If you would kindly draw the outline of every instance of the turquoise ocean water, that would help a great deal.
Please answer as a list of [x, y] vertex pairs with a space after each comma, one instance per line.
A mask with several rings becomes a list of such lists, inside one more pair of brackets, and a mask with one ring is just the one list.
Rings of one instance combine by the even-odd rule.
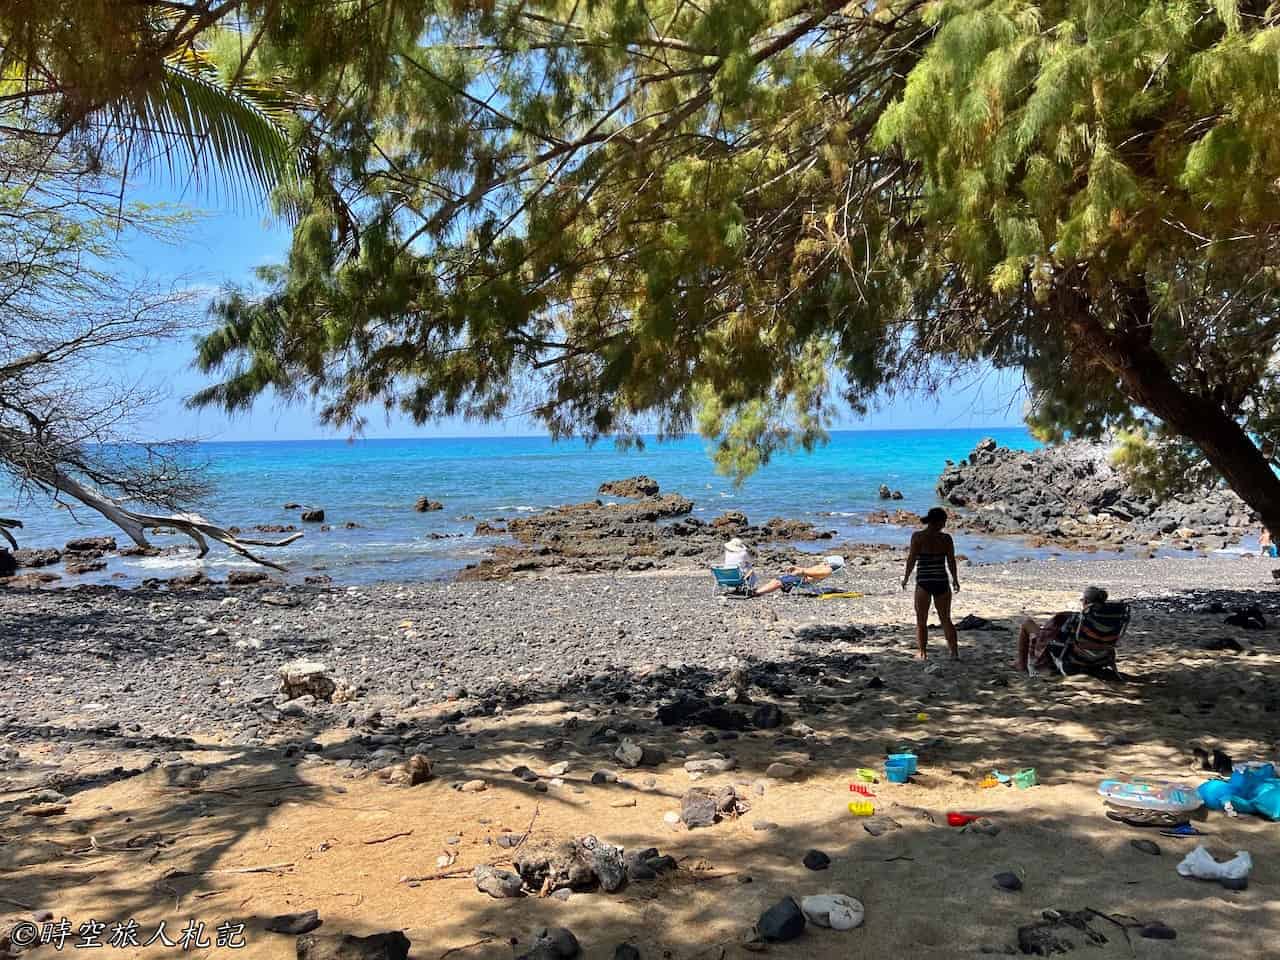
[[[830, 443], [813, 453], [781, 456], [738, 488], [715, 472], [703, 441], [691, 438], [621, 452], [609, 441], [590, 447], [575, 441], [507, 437], [211, 443], [199, 445], [195, 455], [205, 461], [217, 490], [196, 509], [214, 522], [248, 528], [262, 523], [297, 524], [307, 535], [286, 549], [265, 551], [300, 574], [322, 569], [340, 583], [441, 578], [482, 557], [499, 538], [474, 536], [475, 519], [519, 516], [554, 505], [593, 499], [600, 482], [644, 472], [659, 481], [664, 491], [680, 492], [695, 501], [695, 515], [708, 520], [729, 509], [741, 510], [755, 523], [776, 516], [808, 520], [856, 540], [901, 542], [908, 531], [865, 524], [866, 513], [889, 505], [921, 512], [935, 503], [934, 485], [947, 459], [960, 460], [985, 436], [993, 436], [1003, 445], [1029, 449], [1037, 445], [1024, 428], [976, 430], [852, 431], [833, 433]], [[24, 546], [59, 546], [72, 536], [116, 533], [109, 523], [88, 509], [52, 509], [40, 502], [15, 504], [11, 490], [0, 486], [0, 515], [22, 517], [27, 528], [19, 532]], [[170, 557], [115, 561], [99, 580], [118, 572], [130, 579], [170, 575], [195, 569], [193, 558]], [[1029, 552], [1017, 543], [961, 539], [975, 560], [1008, 559]], [[324, 508], [331, 532], [300, 524], [297, 511], [284, 511], [287, 501]], [[206, 564], [211, 577], [243, 563], [216, 545]], [[443, 511], [416, 514], [412, 505], [420, 495], [443, 502]], [[881, 482], [904, 493], [904, 501], [887, 504], [877, 498]], [[157, 544], [188, 543], [185, 538], [158, 537]], [[347, 520], [359, 523], [359, 529], [340, 529]], [[461, 535], [439, 540], [431, 534]]]

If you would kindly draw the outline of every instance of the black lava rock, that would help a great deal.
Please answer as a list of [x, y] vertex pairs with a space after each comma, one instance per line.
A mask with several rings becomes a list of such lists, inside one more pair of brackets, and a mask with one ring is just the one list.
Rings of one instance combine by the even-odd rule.
[[829, 856], [823, 852], [815, 849], [810, 849], [804, 856], [802, 861], [805, 867], [811, 870], [818, 871], [827, 869], [830, 866], [831, 860]]
[[1023, 886], [1021, 879], [1015, 874], [1011, 872], [1001, 872], [993, 876], [994, 884], [1001, 889], [1012, 892], [1020, 891]]
[[756, 929], [760, 937], [767, 942], [786, 942], [799, 937], [805, 929], [806, 922], [803, 912], [793, 898], [786, 897], [764, 912], [757, 922]]
[[752, 725], [759, 729], [773, 729], [781, 726], [784, 721], [784, 716], [780, 708], [772, 704], [763, 704], [754, 711], [752, 718]]
[[322, 924], [317, 910], [313, 909], [301, 913], [278, 915], [267, 922], [266, 927], [268, 931], [296, 936], [308, 933], [318, 928]]

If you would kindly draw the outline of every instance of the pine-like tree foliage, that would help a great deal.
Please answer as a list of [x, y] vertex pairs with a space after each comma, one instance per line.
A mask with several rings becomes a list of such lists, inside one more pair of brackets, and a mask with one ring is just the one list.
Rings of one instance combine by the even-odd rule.
[[716, 439], [721, 466], [742, 475], [780, 448], [819, 441], [836, 391], [858, 411], [896, 388], [934, 386], [975, 360], [1025, 368], [1034, 396], [1033, 423], [1048, 435], [1146, 427], [1153, 439], [1186, 438], [1280, 529], [1280, 487], [1255, 442], [1277, 430], [1275, 374], [1280, 95], [1275, 11], [1258, 4], [1061, 0], [891, 0], [871, 6], [827, 0], [425, 0], [334, 5], [328, 15], [304, 3], [244, 5], [246, 36], [262, 25], [256, 56], [310, 98], [318, 144], [308, 177], [282, 196], [299, 217], [288, 262], [262, 273], [260, 287], [226, 294], [198, 362], [221, 379], [194, 400], [240, 410], [266, 391], [313, 399], [328, 422], [356, 426], [374, 401], [421, 419], [531, 412], [558, 434], [701, 431]]

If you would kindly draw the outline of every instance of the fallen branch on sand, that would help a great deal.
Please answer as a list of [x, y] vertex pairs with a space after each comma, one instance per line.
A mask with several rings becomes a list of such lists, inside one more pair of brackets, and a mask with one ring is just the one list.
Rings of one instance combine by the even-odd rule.
[[413, 830], [399, 832], [383, 837], [373, 838], [361, 842], [366, 845], [372, 845], [387, 842], [398, 838], [412, 836]]
[[443, 871], [432, 875], [412, 876], [405, 876], [401, 877], [399, 882], [404, 883], [410, 883], [425, 882], [444, 879], [458, 879], [472, 876], [474, 868], [469, 867], [456, 870]]
[[167, 880], [180, 878], [224, 874], [247, 874], [271, 872], [278, 872], [296, 865], [292, 862], [281, 863], [237, 868], [226, 868], [197, 871], [187, 871], [179, 869], [174, 869], [165, 873], [163, 879]]
[[452, 954], [467, 950], [474, 947], [490, 943], [496, 939], [496, 935], [490, 935], [483, 939], [459, 946], [450, 948], [440, 955], [438, 960], [444, 960]]

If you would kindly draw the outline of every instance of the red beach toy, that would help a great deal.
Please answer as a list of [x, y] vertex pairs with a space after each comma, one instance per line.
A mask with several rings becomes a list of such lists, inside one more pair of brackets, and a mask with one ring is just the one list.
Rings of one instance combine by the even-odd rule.
[[955, 812], [947, 812], [947, 821], [950, 826], [957, 827], [961, 827], [981, 819], [980, 815], [967, 814]]

